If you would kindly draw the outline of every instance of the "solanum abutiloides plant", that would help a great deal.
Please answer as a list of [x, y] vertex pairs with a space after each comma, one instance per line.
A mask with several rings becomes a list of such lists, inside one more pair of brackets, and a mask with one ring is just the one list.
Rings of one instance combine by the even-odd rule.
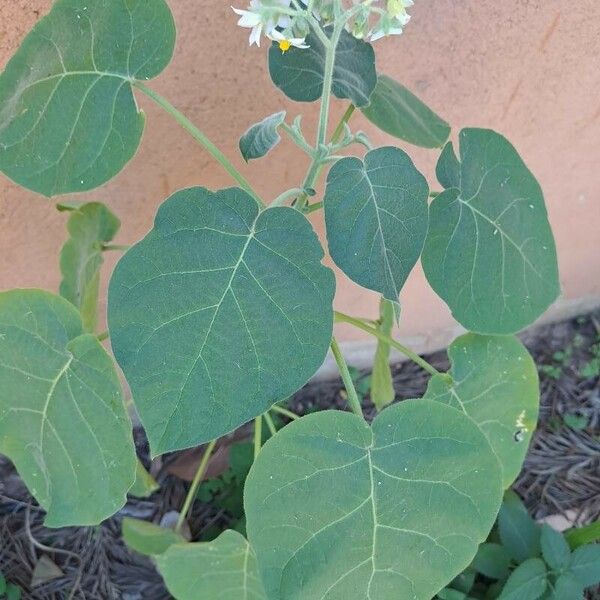
[[[212, 191], [198, 186], [176, 192], [160, 206], [151, 231], [123, 255], [110, 279], [107, 334], [96, 332], [99, 268], [119, 227], [118, 219], [102, 204], [60, 203], [68, 211], [70, 237], [61, 254], [61, 296], [39, 290], [12, 290], [0, 294], [0, 451], [11, 458], [53, 527], [97, 523], [121, 508], [138, 472], [131, 429], [115, 364], [98, 338], [109, 337], [114, 357], [125, 375], [154, 456], [202, 444], [208, 445], [175, 531], [156, 530], [149, 524], [127, 522], [127, 539], [154, 556], [172, 594], [181, 599], [227, 598], [429, 600], [469, 564], [493, 525], [504, 491], [518, 474], [538, 416], [538, 383], [535, 364], [514, 334], [542, 314], [559, 292], [555, 247], [540, 186], [510, 143], [492, 130], [469, 128], [458, 133], [459, 153], [455, 152], [449, 125], [399, 83], [376, 70], [373, 39], [402, 31], [409, 1], [257, 1], [236, 10], [257, 44], [264, 35], [273, 41], [267, 57], [271, 80], [290, 100], [321, 103], [315, 137], [281, 111], [250, 127], [239, 142], [246, 161], [261, 158], [286, 134], [311, 160], [304, 180], [268, 203], [208, 137], [147, 83], [170, 62], [175, 42], [175, 24], [165, 0], [58, 0], [25, 39], [0, 77], [0, 169], [16, 183], [48, 197], [96, 189], [121, 171], [138, 148], [145, 123], [133, 94], [145, 94], [176, 119], [230, 174], [237, 187]], [[185, 543], [179, 532], [217, 439], [254, 419], [256, 457], [244, 490], [248, 538], [229, 530], [209, 544]], [[394, 321], [400, 318], [399, 294], [419, 257], [429, 283], [468, 332], [449, 346], [450, 372], [441, 373], [390, 336]], [[261, 423], [316, 372], [330, 348], [339, 366], [352, 412], [328, 411], [296, 419], [261, 447]], [[374, 336], [378, 343], [372, 396], [381, 412], [371, 424], [366, 422], [345, 360], [333, 333], [334, 321], [350, 324]], [[334, 311], [335, 276], [322, 262], [324, 251], [305, 214], [323, 212], [329, 255], [350, 280], [381, 295], [381, 318], [371, 322]], [[436, 169], [441, 191], [433, 192], [404, 149], [394, 146], [374, 148], [367, 136], [350, 125], [357, 108], [374, 125], [403, 142], [441, 151]], [[392, 346], [432, 374], [426, 397], [385, 407], [393, 398], [388, 360]], [[331, 101], [346, 101], [347, 109], [335, 129], [330, 122]], [[319, 177], [327, 170], [326, 184], [322, 191]]]

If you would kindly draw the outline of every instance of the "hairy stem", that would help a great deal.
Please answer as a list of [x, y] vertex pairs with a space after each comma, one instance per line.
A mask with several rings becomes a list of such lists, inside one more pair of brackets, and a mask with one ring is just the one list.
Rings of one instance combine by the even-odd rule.
[[262, 440], [262, 417], [260, 416], [254, 419], [254, 461], [257, 458], [261, 448]]
[[206, 447], [200, 463], [192, 482], [191, 486], [187, 494], [181, 511], [178, 518], [175, 528], [175, 532], [180, 532], [190, 510], [197, 493], [198, 488], [203, 479], [207, 469], [209, 461], [217, 441], [218, 440], [213, 440]]
[[156, 92], [139, 81], [133, 81], [132, 84], [149, 97], [169, 114], [197, 141], [218, 161], [225, 170], [239, 185], [262, 205], [264, 203], [245, 178], [211, 140], [182, 113], [177, 109], [167, 100], [161, 96]]
[[364, 418], [359, 398], [351, 376], [347, 364], [336, 339], [332, 337], [331, 349], [341, 375], [347, 394], [348, 403], [352, 411], [358, 416]]
[[363, 321], [342, 313], [335, 311], [335, 321], [350, 324], [372, 335], [385, 342], [406, 356], [433, 376], [441, 374], [433, 366], [416, 353], [374, 327]]
[[270, 432], [271, 436], [275, 436], [277, 432], [277, 430], [274, 424], [273, 420], [270, 415], [268, 411], [263, 414], [263, 417], [265, 421]]
[[270, 410], [277, 413], [282, 415], [292, 420], [296, 420], [300, 419], [300, 416], [285, 408], [281, 407], [277, 405], [273, 405]]

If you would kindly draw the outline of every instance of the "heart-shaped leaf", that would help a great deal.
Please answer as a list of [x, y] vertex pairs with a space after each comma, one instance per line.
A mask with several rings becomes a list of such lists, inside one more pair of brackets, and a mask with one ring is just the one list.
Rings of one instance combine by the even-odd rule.
[[[284, 54], [276, 43], [269, 49], [269, 72], [274, 83], [290, 99], [301, 102], [313, 102], [321, 97], [323, 88], [326, 53], [324, 45], [316, 34], [310, 32], [305, 41], [310, 47], [306, 49], [292, 47]], [[332, 92], [337, 98], [348, 99], [357, 107], [366, 106], [377, 82], [374, 51], [369, 43], [357, 39], [348, 32], [343, 30], [336, 51], [332, 88]], [[333, 29], [329, 27], [324, 30], [329, 37]]]
[[249, 539], [256, 553], [268, 598], [283, 600], [304, 598], [394, 600], [401, 598], [429, 600], [467, 566], [492, 527], [502, 497], [500, 467], [486, 439], [470, 418], [453, 408], [427, 400], [409, 400], [384, 409], [370, 427], [356, 415], [335, 411], [312, 414], [288, 425], [264, 446], [251, 470], [244, 491]]
[[0, 452], [11, 459], [31, 492], [47, 512], [45, 524], [50, 527], [97, 524], [122, 507], [135, 476], [136, 460], [131, 431], [131, 425], [124, 407], [120, 383], [112, 361], [94, 335], [84, 333], [79, 312], [63, 298], [38, 290], [14, 290], [0, 293]]
[[240, 139], [239, 144], [240, 151], [243, 157], [247, 161], [263, 157], [280, 142], [281, 138], [278, 132], [278, 128], [285, 121], [286, 112], [282, 111], [266, 117], [263, 121], [251, 126]]
[[537, 422], [539, 407], [539, 387], [537, 370], [534, 362], [527, 350], [517, 338], [501, 336], [482, 336], [475, 334], [467, 334], [456, 339], [449, 348], [448, 353], [452, 367], [449, 375], [434, 376], [429, 383], [425, 398], [443, 402], [465, 412], [479, 425], [496, 454], [503, 470], [503, 480], [505, 488], [513, 482], [519, 473]]
[[153, 78], [163, 70], [171, 59], [175, 38], [175, 29], [171, 13], [164, 0], [58, 0], [27, 36], [0, 77], [0, 170], [20, 185], [48, 196], [88, 190], [103, 184], [119, 172], [133, 155], [138, 147], [144, 125], [144, 117], [137, 107], [132, 91], [132, 82]]
[[163, 554], [156, 557], [158, 568], [171, 594], [178, 600], [210, 600], [220, 598], [226, 598], [230, 600], [267, 600], [262, 584], [259, 578], [255, 555], [250, 545], [242, 535], [232, 530], [226, 530], [213, 542], [173, 545]]
[[61, 250], [60, 263], [62, 278], [60, 286], [60, 294], [80, 310], [85, 331], [92, 332], [96, 329], [100, 269], [103, 263], [102, 246], [113, 239], [120, 227], [120, 221], [104, 204], [94, 202], [85, 204], [72, 211], [67, 224], [70, 237]]
[[362, 286], [382, 293], [386, 299], [397, 302], [400, 291], [420, 255], [427, 234], [428, 220], [427, 201], [429, 190], [426, 180], [417, 170], [409, 156], [399, 148], [385, 147], [368, 152], [363, 160], [355, 157], [344, 158], [335, 163], [328, 175], [324, 204], [328, 245], [332, 258], [350, 279]]
[[430, 148], [441, 147], [448, 138], [451, 127], [405, 87], [388, 76], [379, 74], [375, 89], [370, 98], [370, 103], [362, 109], [363, 113], [369, 120], [383, 131], [398, 138], [421, 147]]
[[332, 336], [334, 281], [332, 272], [320, 263], [324, 253], [308, 220], [297, 210], [281, 207], [260, 211], [256, 201], [240, 189], [228, 189], [214, 193], [202, 188], [191, 188], [176, 193], [160, 207], [153, 230], [123, 256], [114, 273], [109, 288], [109, 323], [112, 347], [126, 375], [154, 454], [194, 446], [226, 434], [293, 393], [313, 375], [324, 360]]
[[430, 284], [448, 305], [456, 319], [466, 328], [480, 333], [499, 334], [513, 333], [534, 322], [557, 297], [559, 289], [555, 244], [548, 220], [542, 192], [538, 183], [509, 142], [496, 132], [481, 129], [464, 129], [460, 135], [461, 160], [459, 188], [452, 187], [436, 197], [430, 206], [430, 225], [422, 259], [424, 270]]

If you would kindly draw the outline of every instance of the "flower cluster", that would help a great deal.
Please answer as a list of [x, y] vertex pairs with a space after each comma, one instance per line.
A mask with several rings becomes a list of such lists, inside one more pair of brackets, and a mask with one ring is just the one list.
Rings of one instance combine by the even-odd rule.
[[413, 0], [351, 0], [351, 7], [345, 7], [342, 0], [308, 0], [304, 3], [299, 0], [250, 0], [250, 4], [245, 10], [232, 8], [240, 17], [238, 25], [251, 29], [250, 44], [260, 45], [262, 35], [279, 43], [281, 50], [285, 52], [291, 47], [306, 48], [306, 40], [310, 27], [307, 17], [308, 6], [311, 12], [310, 17], [315, 19], [323, 26], [331, 24], [336, 16], [336, 7], [350, 15], [346, 28], [357, 38], [373, 41], [389, 35], [401, 34], [410, 19], [406, 9], [413, 5]]
[[250, 38], [250, 45], [255, 44], [260, 47], [260, 41], [263, 34], [269, 39], [278, 42], [283, 52], [287, 51], [292, 46], [306, 49], [305, 39], [309, 28], [300, 11], [294, 10], [291, 6], [292, 0], [250, 0], [250, 6], [245, 10], [232, 7], [235, 13], [241, 17], [238, 22], [239, 26], [251, 29]]

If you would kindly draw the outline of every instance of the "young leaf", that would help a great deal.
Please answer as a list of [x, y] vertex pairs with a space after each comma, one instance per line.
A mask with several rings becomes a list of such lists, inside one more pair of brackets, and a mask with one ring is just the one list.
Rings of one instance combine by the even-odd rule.
[[242, 535], [232, 530], [226, 530], [213, 542], [173, 545], [164, 553], [156, 557], [158, 568], [170, 593], [178, 600], [207, 600], [219, 598], [225, 598], [233, 600], [268, 600], [258, 574], [255, 554], [250, 545]]
[[502, 545], [493, 543], [484, 543], [479, 548], [472, 564], [473, 568], [478, 572], [491, 579], [504, 580], [509, 574], [510, 557], [505, 549]]
[[543, 561], [538, 558], [531, 558], [519, 565], [511, 575], [508, 580], [498, 600], [536, 600], [544, 594], [547, 586], [547, 576], [546, 567]]
[[564, 569], [569, 563], [571, 555], [570, 548], [563, 535], [545, 523], [541, 529], [541, 546], [543, 558], [551, 569], [558, 571]]
[[138, 459], [136, 466], [136, 473], [135, 480], [132, 486], [128, 491], [129, 495], [134, 497], [145, 498], [149, 497], [152, 493], [159, 489], [159, 485], [149, 472], [145, 468]]
[[504, 499], [498, 517], [498, 529], [502, 543], [512, 558], [518, 562], [522, 562], [530, 558], [538, 557], [541, 553], [540, 536], [540, 528], [530, 516], [520, 499], [513, 491], [509, 490], [505, 494]]
[[102, 252], [102, 245], [111, 241], [119, 230], [120, 221], [104, 204], [92, 202], [81, 206], [71, 212], [67, 225], [70, 237], [61, 250], [60, 263], [62, 278], [60, 286], [60, 294], [80, 310], [85, 331], [93, 333], [96, 327], [100, 269], [103, 263]]
[[460, 188], [452, 187], [436, 197], [430, 207], [430, 226], [422, 257], [423, 266], [429, 283], [448, 305], [461, 325], [477, 333], [500, 334], [514, 333], [536, 320], [557, 297], [559, 289], [555, 244], [548, 220], [542, 192], [538, 183], [509, 142], [502, 136], [490, 130], [465, 128], [460, 134], [461, 162]]
[[263, 447], [246, 480], [245, 501], [249, 539], [255, 550], [268, 597], [284, 599], [303, 598], [394, 600], [401, 598], [429, 599], [464, 569], [491, 528], [500, 503], [501, 479], [498, 463], [486, 439], [469, 417], [454, 409], [428, 400], [408, 400], [384, 409], [370, 427], [354, 414], [332, 411], [311, 414], [285, 427]]
[[132, 81], [151, 79], [160, 73], [171, 59], [175, 38], [175, 28], [171, 13], [164, 0], [58, 0], [27, 36], [0, 77], [0, 170], [20, 185], [48, 196], [88, 190], [105, 183], [122, 169], [137, 150], [145, 120], [136, 104], [132, 91]]
[[267, 410], [273, 404], [290, 396], [314, 374], [325, 358], [332, 336], [334, 281], [332, 272], [321, 264], [324, 252], [308, 220], [298, 210], [282, 207], [262, 210], [250, 195], [237, 188], [214, 192], [198, 187], [177, 192], [160, 207], [152, 231], [126, 253], [117, 266], [110, 283], [108, 313], [112, 347], [130, 385], [154, 454], [197, 445], [225, 434]]
[[400, 291], [420, 255], [427, 234], [428, 222], [428, 212], [427, 201], [429, 190], [426, 180], [417, 170], [409, 156], [399, 148], [385, 147], [368, 152], [363, 160], [356, 157], [347, 157], [338, 161], [329, 172], [324, 202], [327, 237], [330, 253], [334, 261], [350, 279], [362, 286], [381, 293], [387, 299], [397, 303]]
[[452, 367], [450, 372], [451, 378], [446, 375], [435, 376], [430, 380], [425, 397], [443, 402], [464, 411], [479, 425], [491, 444], [502, 466], [504, 487], [508, 488], [520, 472], [537, 420], [539, 408], [539, 386], [536, 365], [527, 350], [517, 338], [505, 336], [482, 336], [475, 334], [466, 334], [456, 339], [447, 350]]
[[430, 148], [441, 147], [448, 138], [451, 127], [405, 87], [388, 76], [380, 74], [368, 105], [362, 108], [362, 112], [369, 120], [383, 131], [398, 138], [421, 147]]
[[[389, 363], [390, 359], [390, 344], [378, 339], [371, 378], [371, 386], [370, 395], [373, 403], [379, 411], [392, 402], [395, 397], [391, 368]], [[383, 333], [390, 336], [392, 332], [395, 316], [394, 304], [391, 302], [382, 298], [380, 302], [380, 322], [377, 328]]]
[[573, 553], [570, 565], [569, 572], [586, 587], [594, 585], [600, 582], [600, 544], [590, 544], [588, 545], [579, 547]]
[[48, 527], [97, 524], [122, 507], [134, 479], [136, 461], [129, 419], [124, 407], [120, 383], [112, 361], [94, 335], [84, 333], [79, 312], [63, 298], [38, 290], [14, 290], [0, 293], [0, 451], [12, 460], [28, 488], [47, 512], [45, 523]]
[[446, 189], [451, 188], [460, 188], [461, 169], [461, 165], [454, 152], [453, 146], [452, 142], [448, 142], [444, 147], [441, 153], [436, 166], [436, 176], [441, 185]]
[[579, 581], [569, 573], [563, 573], [558, 578], [555, 583], [551, 585], [552, 591], [548, 596], [548, 600], [583, 600], [584, 596], [584, 587], [580, 581]]
[[597, 520], [585, 526], [572, 528], [563, 533], [571, 549], [575, 549], [583, 545], [600, 541], [600, 520]]
[[175, 544], [185, 543], [187, 541], [183, 537], [171, 529], [165, 528], [146, 521], [125, 517], [122, 522], [122, 534], [125, 544], [131, 549], [143, 555], [150, 556], [159, 555], [167, 551], [168, 548]]
[[[269, 49], [269, 71], [274, 84], [290, 99], [301, 102], [313, 102], [321, 97], [323, 88], [326, 53], [325, 48], [317, 35], [311, 32], [306, 39], [309, 49], [291, 48], [283, 54], [276, 43]], [[369, 43], [357, 39], [350, 33], [343, 30], [336, 50], [335, 63], [333, 75], [332, 93], [339, 99], [348, 99], [357, 107], [366, 106], [377, 82], [374, 51]], [[331, 28], [325, 28], [326, 35], [331, 36]]]
[[264, 156], [280, 142], [281, 138], [278, 132], [278, 128], [285, 121], [286, 112], [282, 111], [266, 117], [263, 121], [251, 126], [240, 139], [239, 144], [240, 151], [245, 161], [260, 158]]

